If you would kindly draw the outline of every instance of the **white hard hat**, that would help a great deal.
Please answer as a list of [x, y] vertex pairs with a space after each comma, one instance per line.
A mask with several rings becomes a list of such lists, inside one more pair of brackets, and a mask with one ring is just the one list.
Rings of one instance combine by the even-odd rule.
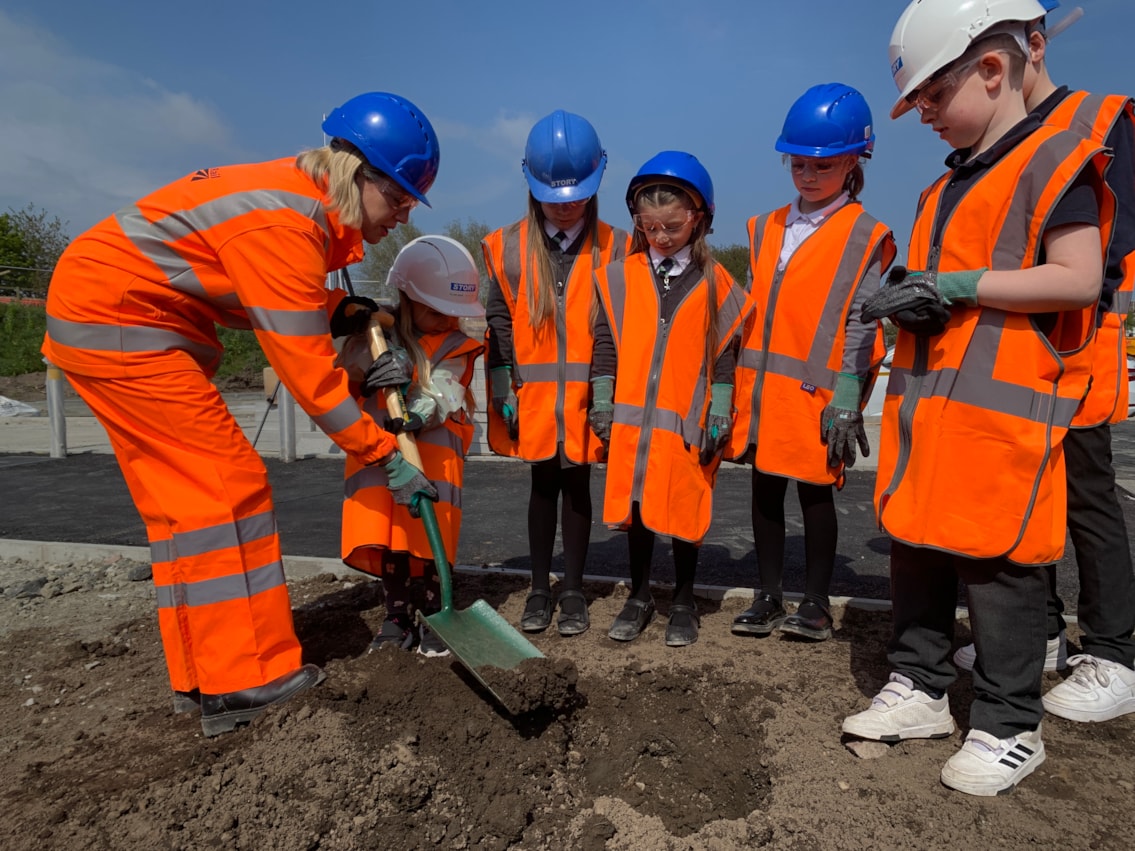
[[386, 281], [410, 297], [445, 315], [459, 317], [482, 317], [485, 311], [478, 298], [479, 274], [471, 254], [462, 244], [447, 236], [427, 235], [416, 239], [404, 246], [395, 259]]
[[890, 113], [893, 119], [912, 109], [905, 98], [942, 69], [961, 56], [972, 43], [981, 37], [999, 31], [1010, 32], [1008, 27], [993, 28], [1000, 24], [1031, 21], [1046, 15], [1046, 5], [1039, 0], [912, 0], [897, 22], [890, 39], [889, 54], [892, 75], [900, 94]]

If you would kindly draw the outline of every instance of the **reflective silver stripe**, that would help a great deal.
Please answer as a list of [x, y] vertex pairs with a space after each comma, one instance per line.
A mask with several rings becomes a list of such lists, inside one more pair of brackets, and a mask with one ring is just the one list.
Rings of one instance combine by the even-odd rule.
[[[376, 464], [362, 468], [345, 480], [344, 487], [344, 499], [351, 499], [361, 490], [372, 487], [388, 487], [388, 476], [384, 468]], [[447, 481], [431, 481], [439, 494], [439, 501], [447, 503], [458, 509], [462, 508], [462, 489]]]
[[834, 388], [838, 372], [827, 367], [826, 358], [815, 358], [805, 361], [783, 354], [768, 352], [766, 372], [810, 384], [817, 387]]
[[[1039, 195], [1051, 182], [1055, 171], [1083, 141], [1076, 134], [1062, 133], [1042, 142], [1015, 184], [1011, 201], [1000, 218], [1001, 224], [992, 253], [991, 269], [1018, 269], [1033, 261], [1035, 257], [1024, 257], [1024, 250], [1029, 241], [1029, 229], [1035, 222]], [[1038, 252], [1041, 244], [1038, 238], [1033, 249]], [[1044, 212], [1046, 221], [1053, 207]], [[1060, 196], [1051, 199], [1054, 206]]]
[[498, 282], [503, 287], [507, 287], [511, 295], [511, 299], [514, 303], [518, 295], [521, 274], [520, 263], [520, 255], [521, 249], [519, 235], [521, 227], [520, 222], [516, 222], [506, 228], [502, 234], [502, 270], [504, 279]]
[[362, 414], [357, 403], [352, 397], [349, 396], [329, 411], [319, 415], [311, 417], [312, 421], [325, 433], [329, 435], [343, 431], [362, 419]]
[[450, 354], [458, 349], [465, 344], [469, 337], [460, 331], [454, 331], [447, 335], [447, 336], [430, 357], [430, 363], [435, 366], [445, 360]]
[[255, 211], [291, 209], [314, 222], [327, 234], [326, 214], [320, 200], [306, 195], [279, 190], [251, 190], [235, 193], [205, 202], [191, 209], [174, 212], [154, 221], [148, 220], [135, 205], [124, 208], [114, 215], [124, 233], [141, 253], [161, 270], [172, 287], [222, 308], [238, 308], [240, 304], [236, 294], [229, 292], [215, 296], [209, 294], [191, 266], [172, 244], [196, 232], [206, 231], [229, 220]]
[[[864, 213], [860, 213], [849, 235], [821, 313], [820, 319], [808, 356], [809, 365], [823, 369], [832, 350], [832, 343], [846, 326], [848, 306], [860, 282], [877, 221]], [[824, 369], [830, 376], [834, 387], [834, 375]]]
[[264, 538], [276, 533], [277, 529], [274, 511], [270, 510], [237, 521], [174, 534], [173, 539], [150, 542], [151, 560], [157, 562], [171, 562], [178, 558], [192, 557], [236, 546], [240, 544]]
[[207, 368], [219, 362], [221, 351], [211, 346], [193, 341], [173, 331], [143, 326], [127, 325], [102, 325], [74, 322], [47, 315], [47, 333], [54, 342], [79, 349], [128, 353], [181, 350], [185, 351], [198, 363]]
[[625, 315], [625, 304], [627, 295], [625, 273], [625, 266], [621, 263], [607, 266], [608, 291], [611, 313], [614, 319], [610, 329], [615, 339], [616, 347], [620, 346], [623, 333], [622, 321]]
[[[1003, 330], [1000, 323], [1004, 313], [985, 308], [971, 339], [961, 368], [930, 370], [922, 379], [918, 398], [944, 397], [956, 402], [1032, 422], [1067, 426], [1079, 405], [1079, 401], [1057, 397], [1055, 384], [1050, 392], [1042, 393], [1028, 387], [994, 378], [993, 371]], [[911, 371], [904, 368], [892, 368], [887, 395], [903, 395]]]
[[[523, 383], [538, 382], [556, 383], [559, 379], [559, 366], [553, 362], [548, 364], [521, 364], [517, 366], [518, 376]], [[564, 377], [567, 382], [587, 382], [590, 378], [590, 363], [566, 363], [564, 367]]]
[[188, 583], [180, 583], [156, 586], [158, 608], [173, 608], [179, 606], [195, 607], [249, 599], [259, 594], [285, 585], [285, 576], [282, 561], [275, 561], [269, 564], [236, 574]]
[[460, 436], [444, 425], [419, 432], [416, 436], [416, 442], [420, 445], [429, 445], [452, 451], [459, 456], [463, 456], [463, 442]]
[[1132, 292], [1128, 290], [1118, 290], [1113, 293], [1112, 312], [1125, 316], [1130, 312], [1132, 303]]
[[317, 336], [330, 334], [329, 321], [326, 310], [318, 309], [300, 311], [292, 310], [270, 309], [259, 307], [248, 307], [246, 309], [253, 328], [287, 336]]

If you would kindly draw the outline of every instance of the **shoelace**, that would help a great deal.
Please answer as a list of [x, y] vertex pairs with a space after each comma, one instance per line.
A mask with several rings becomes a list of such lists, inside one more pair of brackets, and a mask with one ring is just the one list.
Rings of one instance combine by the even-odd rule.
[[1101, 686], [1105, 688], [1109, 686], [1112, 678], [1102, 660], [1086, 654], [1078, 654], [1067, 659], [1068, 666], [1075, 669], [1067, 679], [1077, 686], [1086, 691], [1091, 689], [1093, 680]]

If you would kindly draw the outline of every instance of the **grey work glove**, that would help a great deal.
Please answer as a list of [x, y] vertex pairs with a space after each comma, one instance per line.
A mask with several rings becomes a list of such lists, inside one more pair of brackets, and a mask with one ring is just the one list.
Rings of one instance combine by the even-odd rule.
[[380, 355], [367, 370], [363, 379], [361, 390], [363, 396], [373, 396], [380, 388], [395, 387], [403, 387], [411, 382], [413, 374], [413, 364], [407, 352], [400, 347], [390, 349]]
[[372, 314], [380, 310], [379, 305], [372, 299], [366, 297], [348, 296], [341, 300], [330, 317], [330, 330], [332, 337], [343, 337], [365, 332], [369, 324]]
[[890, 271], [884, 286], [865, 300], [861, 313], [861, 321], [866, 322], [889, 318], [905, 331], [921, 336], [930, 336], [942, 333], [950, 317], [950, 309], [934, 282], [934, 276], [921, 272], [911, 272], [901, 266], [895, 266]]
[[395, 502], [408, 507], [410, 514], [414, 517], [420, 517], [420, 512], [418, 506], [420, 499], [425, 498], [435, 502], [439, 499], [438, 491], [419, 469], [406, 460], [400, 451], [395, 451], [392, 458], [383, 465], [388, 477], [388, 488]]
[[837, 377], [832, 403], [825, 407], [821, 413], [820, 432], [821, 442], [828, 446], [828, 466], [834, 469], [842, 464], [849, 468], [856, 462], [856, 444], [864, 457], [869, 457], [870, 451], [864, 425], [864, 420], [859, 408], [862, 380], [848, 373], [840, 373]]
[[728, 443], [733, 424], [732, 406], [733, 384], [715, 384], [711, 386], [711, 401], [704, 428], [700, 450], [699, 461], [702, 466], [708, 466]]
[[588, 419], [592, 429], [602, 443], [605, 450], [609, 447], [613, 418], [613, 406], [614, 378], [604, 376], [592, 380], [592, 404], [588, 412]]
[[506, 366], [490, 369], [491, 401], [494, 409], [506, 423], [510, 440], [517, 440], [519, 435], [519, 424], [518, 401], [512, 386], [512, 368]]

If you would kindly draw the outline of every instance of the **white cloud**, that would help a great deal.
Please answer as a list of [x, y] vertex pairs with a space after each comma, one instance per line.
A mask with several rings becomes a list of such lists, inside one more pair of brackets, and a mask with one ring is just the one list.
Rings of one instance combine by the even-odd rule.
[[4, 116], [0, 140], [0, 210], [33, 204], [70, 223], [69, 230], [76, 234], [113, 211], [187, 171], [186, 161], [199, 159], [206, 163], [235, 153], [232, 133], [213, 107], [188, 93], [170, 91], [157, 82], [142, 78], [124, 68], [88, 58], [41, 28], [18, 20], [0, 11], [0, 116]]

